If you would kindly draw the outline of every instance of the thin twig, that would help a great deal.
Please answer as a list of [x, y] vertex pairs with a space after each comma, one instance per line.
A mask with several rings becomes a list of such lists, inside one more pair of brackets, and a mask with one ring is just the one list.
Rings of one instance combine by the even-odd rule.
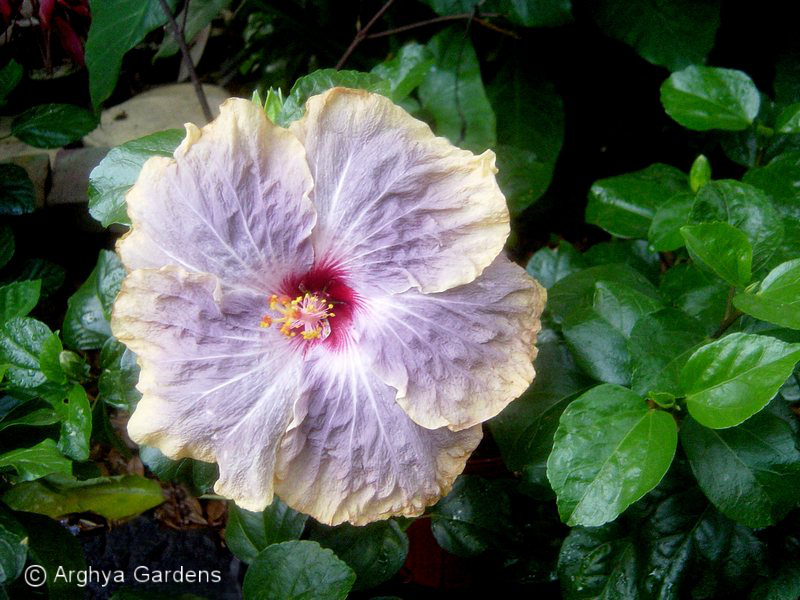
[[179, 46], [183, 57], [184, 64], [188, 71], [198, 99], [207, 122], [213, 121], [213, 114], [208, 103], [205, 93], [199, 80], [183, 34], [171, 12], [165, 0], [158, 0], [161, 7], [167, 18], [172, 34]]
[[[366, 39], [374, 39], [388, 36], [422, 27], [444, 22], [462, 20], [470, 20], [484, 27], [511, 37], [518, 39], [519, 35], [512, 31], [503, 29], [484, 19], [476, 16], [472, 13], [461, 13], [461, 14], [441, 16], [372, 34], [366, 36]], [[481, 13], [481, 17], [495, 17], [500, 16], [498, 13]]]
[[351, 43], [336, 65], [335, 69], [337, 70], [341, 69], [356, 48], [362, 41], [368, 37], [367, 34], [370, 28], [379, 20], [392, 4], [395, 0], [388, 0], [381, 8], [363, 28], [359, 29]]
[[711, 336], [712, 339], [718, 339], [743, 313], [735, 308], [732, 303], [735, 292], [735, 286], [730, 286], [727, 298], [726, 307], [722, 322], [718, 329]]

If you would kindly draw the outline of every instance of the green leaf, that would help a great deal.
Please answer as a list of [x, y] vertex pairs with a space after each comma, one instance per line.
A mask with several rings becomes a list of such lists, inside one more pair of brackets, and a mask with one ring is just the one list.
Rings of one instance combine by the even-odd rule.
[[708, 274], [692, 263], [683, 263], [673, 267], [664, 274], [659, 290], [664, 299], [680, 310], [698, 319], [702, 324], [705, 332], [709, 335], [717, 330], [724, 316], [726, 303], [729, 287], [717, 278]]
[[589, 528], [577, 527], [572, 529], [562, 544], [558, 561], [558, 572], [565, 598], [571, 599], [586, 598], [621, 599], [631, 599], [640, 597], [638, 591], [638, 582], [640, 575], [640, 561], [635, 542], [618, 524], [613, 523], [606, 527]]
[[683, 226], [680, 230], [690, 255], [697, 263], [708, 268], [731, 285], [737, 287], [743, 287], [750, 281], [753, 250], [745, 233], [726, 223], [717, 222]]
[[781, 244], [784, 233], [781, 216], [776, 209], [770, 198], [759, 189], [747, 184], [731, 180], [721, 180], [711, 182], [699, 191], [690, 217], [690, 223], [726, 222], [747, 234], [753, 251], [752, 270], [754, 274], [774, 262], [773, 257]]
[[[89, 75], [89, 89], [93, 106], [96, 110], [113, 92], [118, 78], [123, 56], [135, 46], [139, 44], [149, 32], [167, 23], [167, 18], [158, 0], [90, 0], [92, 19], [85, 47], [85, 60]], [[178, 0], [166, 0], [170, 10], [174, 11]]]
[[10, 227], [6, 225], [2, 225], [0, 228], [0, 269], [10, 261], [14, 254], [15, 248], [15, 240], [13, 232]]
[[[71, 534], [57, 522], [47, 517], [29, 513], [17, 513], [17, 517], [29, 535], [29, 553], [32, 562], [43, 567], [46, 572], [46, 585], [49, 598], [60, 600], [85, 600], [85, 588], [81, 588], [77, 580], [77, 574], [86, 572], [87, 568], [82, 547], [77, 538]], [[65, 573], [73, 573], [73, 578], [66, 578]], [[25, 596], [32, 597], [31, 593]]]
[[23, 75], [23, 67], [12, 58], [0, 71], [0, 106], [4, 106], [9, 95], [17, 86], [21, 80]]
[[393, 102], [398, 103], [408, 97], [410, 93], [420, 85], [435, 62], [432, 55], [426, 47], [416, 42], [410, 42], [401, 47], [395, 56], [375, 66], [371, 72], [389, 84], [389, 96]]
[[45, 376], [49, 380], [57, 384], [65, 384], [67, 379], [59, 360], [60, 354], [63, 350], [61, 341], [57, 333], [53, 333], [42, 345], [42, 349], [39, 355], [39, 366], [40, 370]]
[[86, 392], [80, 384], [72, 386], [63, 401], [56, 403], [57, 412], [62, 423], [58, 445], [58, 449], [65, 455], [77, 461], [83, 461], [88, 459], [89, 455], [92, 420], [91, 409]]
[[46, 341], [51, 337], [52, 333], [46, 325], [34, 319], [26, 317], [18, 317], [8, 321], [0, 327], [0, 364], [8, 365], [6, 376], [7, 381], [14, 387], [26, 389], [36, 388], [46, 382], [46, 376], [41, 372], [39, 358]]
[[25, 316], [35, 307], [38, 302], [40, 294], [41, 284], [41, 280], [31, 280], [14, 282], [0, 287], [0, 322], [4, 322], [16, 317], [21, 317]]
[[659, 254], [651, 249], [645, 240], [611, 238], [610, 241], [593, 244], [582, 256], [589, 266], [593, 266], [609, 264], [626, 264], [645, 276], [652, 282], [657, 282], [661, 274], [661, 260]]
[[599, 226], [615, 236], [630, 238], [646, 238], [652, 220], [658, 208], [676, 194], [689, 191], [687, 175], [676, 168], [664, 164], [656, 163], [642, 170], [597, 181], [591, 186], [586, 213], [586, 221]]
[[745, 73], [735, 70], [693, 65], [672, 74], [661, 86], [661, 101], [667, 114], [680, 124], [690, 129], [702, 131], [713, 129], [736, 131], [748, 128], [753, 122], [758, 114], [760, 105], [760, 96], [754, 83]]
[[100, 353], [100, 366], [102, 370], [98, 382], [99, 397], [103, 402], [120, 409], [132, 411], [141, 396], [135, 386], [138, 382], [140, 369], [137, 363], [135, 354], [124, 345], [111, 336], [104, 343]]
[[16, 278], [18, 280], [33, 280], [37, 279], [41, 280], [41, 298], [46, 298], [55, 292], [63, 285], [66, 274], [64, 268], [59, 265], [43, 259], [30, 259], [24, 263]]
[[162, 481], [168, 481], [185, 485], [194, 495], [199, 496], [211, 492], [219, 475], [218, 466], [214, 463], [210, 463], [189, 458], [174, 460], [167, 457], [154, 447], [141, 446], [139, 450], [139, 456], [143, 464]]
[[0, 164], [0, 215], [19, 215], [33, 212], [35, 208], [36, 198], [34, 186], [24, 168], [14, 164]]
[[164, 499], [160, 486], [157, 481], [136, 475], [119, 475], [82, 480], [78, 480], [62, 476], [51, 476], [45, 481], [35, 481], [18, 484], [5, 493], [2, 500], [13, 509], [36, 513], [56, 518], [72, 513], [91, 512], [112, 520], [116, 520], [135, 516], [162, 503]]
[[120, 260], [114, 252], [103, 250], [99, 254], [97, 264], [87, 280], [69, 299], [63, 327], [63, 339], [67, 346], [80, 350], [101, 348], [111, 334], [109, 322], [113, 303], [126, 272]]
[[69, 104], [44, 104], [30, 108], [14, 119], [11, 125], [11, 133], [26, 144], [40, 148], [58, 148], [79, 140], [85, 135], [94, 130], [98, 123], [96, 116], [88, 110]]
[[511, 519], [511, 504], [502, 481], [485, 479], [474, 475], [461, 475], [457, 479], [450, 493], [439, 501], [431, 510], [431, 526], [434, 537], [440, 546], [447, 551], [457, 556], [468, 557], [475, 556], [498, 544], [504, 535], [508, 535]]
[[0, 432], [9, 427], [24, 426], [40, 427], [57, 423], [59, 419], [52, 407], [48, 404], [45, 406], [41, 403], [37, 401], [26, 401], [15, 407], [0, 419]]
[[356, 581], [352, 589], [361, 590], [373, 588], [390, 579], [404, 564], [408, 550], [408, 538], [396, 521], [390, 519], [372, 523], [358, 527], [345, 523], [335, 527], [330, 527], [320, 524], [313, 524], [307, 539], [317, 542], [324, 548], [329, 548], [356, 573]]
[[795, 443], [795, 437], [789, 425], [780, 418], [766, 412], [761, 412], [738, 426], [723, 430], [705, 428], [692, 419], [685, 419], [681, 428], [681, 442], [701, 489], [723, 514], [749, 527], [763, 527], [777, 523], [797, 504], [797, 491], [800, 487], [800, 452]]
[[534, 363], [536, 374], [533, 385], [518, 399], [512, 402], [498, 415], [488, 422], [493, 438], [499, 447], [506, 467], [512, 471], [523, 471], [526, 479], [532, 479], [528, 476], [543, 472], [551, 450], [560, 415], [576, 394], [588, 388], [593, 383], [577, 366], [566, 346], [560, 340], [538, 344], [538, 353]]
[[239, 559], [247, 563], [252, 563], [258, 555], [262, 551], [270, 545], [297, 539], [302, 535], [308, 517], [290, 508], [278, 498], [274, 497], [272, 502], [263, 512], [253, 512], [240, 508], [233, 503], [228, 503], [228, 521], [225, 532], [225, 538], [226, 544]]
[[531, 258], [526, 267], [527, 272], [546, 288], [550, 288], [556, 283], [565, 277], [579, 271], [587, 266], [583, 256], [568, 242], [561, 240], [557, 248], [552, 248], [545, 247], [537, 251]]
[[554, 27], [572, 22], [572, 0], [497, 0], [498, 9], [513, 23], [527, 27]]
[[55, 473], [71, 475], [72, 469], [72, 464], [68, 459], [64, 458], [58, 450], [54, 441], [50, 439], [46, 439], [30, 448], [19, 448], [0, 455], [0, 468], [10, 467], [16, 470], [19, 481], [25, 482]]
[[609, 384], [602, 384], [585, 393], [570, 404], [561, 416], [560, 425], [555, 435], [553, 451], [548, 461], [548, 477], [558, 498], [558, 510], [563, 521], [570, 525], [597, 526], [614, 519], [630, 505], [657, 485], [671, 464], [677, 445], [677, 428], [673, 417], [665, 412], [650, 409], [643, 399], [626, 388]]
[[418, 91], [422, 106], [432, 117], [436, 134], [449, 138], [452, 144], [477, 152], [496, 146], [496, 125], [495, 116], [483, 85], [478, 59], [470, 40], [461, 27], [444, 29], [428, 42], [427, 47], [436, 60], [435, 65], [428, 73]]
[[678, 193], [660, 206], [653, 217], [647, 236], [652, 246], [656, 250], [663, 252], [676, 250], [684, 246], [684, 240], [679, 229], [688, 222], [696, 196], [692, 193]]
[[693, 192], [696, 192], [705, 185], [711, 181], [711, 167], [709, 162], [705, 155], [699, 154], [691, 166], [689, 177], [690, 181], [690, 187]]
[[175, 149], [181, 142], [185, 135], [183, 130], [173, 129], [155, 133], [130, 141], [110, 150], [97, 167], [92, 170], [89, 180], [89, 210], [91, 215], [105, 227], [115, 223], [130, 225], [125, 198], [125, 194], [135, 182], [145, 161], [153, 156], [171, 157]]
[[299, 600], [309, 598], [316, 600], [342, 600], [346, 598], [354, 583], [356, 576], [354, 572], [330, 550], [321, 548], [315, 541], [288, 541], [271, 545], [258, 555], [246, 573], [243, 586], [243, 595], [245, 600]]
[[631, 388], [636, 393], [643, 396], [652, 391], [665, 392], [677, 397], [682, 395], [679, 380], [681, 370], [693, 351], [705, 336], [700, 322], [683, 312], [671, 308], [667, 308], [641, 317], [636, 323], [628, 340], [628, 347], [632, 360]]
[[714, 45], [716, 33], [720, 20], [720, 9], [718, 4], [711, 2], [698, 2], [694, 0], [602, 0], [596, 10], [594, 16], [600, 28], [608, 35], [633, 47], [641, 57], [653, 64], [666, 67], [671, 71], [677, 71], [691, 65], [704, 63], [708, 54]]
[[278, 117], [276, 123], [282, 126], [287, 126], [291, 122], [303, 117], [305, 110], [305, 103], [311, 96], [319, 94], [334, 87], [342, 87], [362, 89], [388, 96], [390, 95], [390, 84], [375, 74], [356, 71], [328, 69], [321, 69], [299, 78], [295, 83], [285, 101]]
[[553, 84], [540, 75], [532, 73], [530, 66], [517, 63], [502, 69], [486, 91], [496, 115], [498, 182], [506, 197], [512, 215], [518, 215], [542, 196], [550, 184], [557, 159], [563, 143], [564, 131], [564, 110], [562, 101]]
[[789, 134], [796, 134], [800, 133], [800, 103], [795, 103], [785, 108], [776, 119], [775, 129], [780, 133]]
[[11, 583], [21, 574], [28, 554], [28, 534], [11, 512], [0, 504], [0, 585]]
[[567, 276], [556, 283], [548, 292], [548, 308], [557, 322], [562, 322], [567, 315], [578, 308], [591, 308], [593, 303], [596, 283], [600, 282], [627, 287], [646, 295], [658, 298], [658, 293], [651, 283], [641, 274], [629, 266], [622, 264], [609, 264], [589, 268]]
[[[230, 4], [231, 0], [193, 0], [189, 4], [188, 15], [185, 15], [185, 23], [184, 34], [185, 40], [189, 43], [207, 26], [212, 22], [217, 15]], [[179, 46], [171, 32], [167, 32], [153, 60], [173, 56], [179, 52]], [[182, 10], [175, 20], [183, 24], [184, 14]]]
[[733, 297], [733, 303], [736, 308], [759, 319], [785, 327], [796, 329], [800, 329], [800, 258], [784, 263], [774, 268], [760, 284], [757, 291], [745, 291]]
[[789, 344], [768, 336], [740, 333], [734, 333], [702, 347], [691, 356], [681, 373], [681, 383], [687, 396], [687, 406], [691, 415], [701, 424], [715, 429], [735, 426], [747, 419], [765, 406], [793, 371], [795, 365], [800, 359], [800, 344]]

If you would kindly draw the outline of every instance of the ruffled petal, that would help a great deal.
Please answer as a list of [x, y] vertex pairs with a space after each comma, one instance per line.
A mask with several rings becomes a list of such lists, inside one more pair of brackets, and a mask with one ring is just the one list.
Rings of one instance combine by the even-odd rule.
[[135, 442], [156, 447], [171, 458], [189, 457], [219, 463], [220, 477], [215, 487], [216, 491], [250, 510], [262, 510], [271, 500], [276, 449], [289, 423], [292, 406], [301, 393], [298, 385], [301, 363], [297, 354], [289, 351], [287, 339], [276, 331], [259, 327], [260, 312], [265, 306], [264, 298], [246, 290], [224, 291], [215, 276], [189, 272], [170, 265], [159, 270], [137, 270], [127, 275], [115, 304], [112, 319], [112, 333], [137, 354], [141, 370], [138, 386], [142, 397], [128, 424], [128, 432]]
[[219, 117], [201, 129], [188, 123], [186, 138], [175, 152], [174, 159], [155, 156], [146, 162], [136, 183], [126, 197], [133, 228], [119, 243], [118, 251], [128, 270], [176, 265], [192, 272], [205, 272], [215, 274], [224, 284], [244, 286], [271, 293], [288, 273], [308, 270], [314, 261], [310, 237], [315, 221], [315, 211], [308, 197], [313, 184], [303, 148], [291, 133], [270, 123], [261, 108], [247, 100], [229, 99], [221, 106]]
[[474, 282], [437, 294], [424, 294], [414, 291], [378, 299], [369, 306], [371, 316], [362, 320], [366, 323], [361, 342], [373, 360], [373, 369], [383, 381], [398, 390], [397, 401], [415, 422], [427, 428], [449, 427], [454, 430], [464, 429], [491, 418], [527, 389], [534, 377], [533, 360], [536, 354], [535, 341], [546, 296], [545, 290], [522, 269], [501, 255]]
[[340, 266], [356, 279], [361, 289], [374, 286], [395, 294], [416, 286], [424, 292], [438, 292], [472, 281], [498, 256], [509, 233], [509, 216], [505, 200], [496, 182], [495, 155], [489, 150], [478, 157], [433, 135], [431, 129], [382, 96], [359, 90], [335, 88], [308, 100], [305, 117], [291, 125], [291, 131], [296, 134], [305, 147], [315, 184], [312, 196], [318, 215], [318, 225], [313, 234], [316, 256]]
[[395, 391], [372, 374], [357, 349], [352, 346], [345, 351], [334, 353], [319, 352], [308, 358], [304, 375], [306, 392], [295, 408], [293, 420], [279, 450], [275, 487], [276, 494], [294, 509], [309, 514], [323, 523], [336, 524], [346, 521], [359, 525], [394, 515], [417, 516], [449, 490], [455, 478], [464, 468], [467, 458], [480, 441], [482, 434], [480, 426], [458, 432], [446, 429], [430, 430], [416, 425], [394, 401]]

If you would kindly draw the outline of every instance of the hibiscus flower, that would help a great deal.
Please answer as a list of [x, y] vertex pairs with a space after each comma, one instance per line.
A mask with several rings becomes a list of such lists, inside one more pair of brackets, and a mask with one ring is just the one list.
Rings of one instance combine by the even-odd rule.
[[173, 158], [149, 158], [127, 199], [132, 228], [117, 247], [128, 272], [113, 310], [112, 332], [138, 355], [142, 397], [127, 426], [133, 441], [156, 447], [171, 458], [189, 457], [219, 463], [220, 476], [214, 490], [247, 510], [263, 510], [276, 494], [288, 505], [325, 523], [362, 524], [393, 515], [416, 516], [447, 492], [481, 438], [481, 425], [526, 389], [533, 379], [534, 344], [546, 293], [535, 281], [500, 253], [509, 232], [509, 213], [495, 178], [494, 153], [477, 156], [455, 147], [384, 97], [359, 90], [335, 88], [308, 100], [305, 116], [285, 129], [272, 124], [258, 105], [238, 98], [224, 102], [219, 117], [202, 129], [190, 124]]

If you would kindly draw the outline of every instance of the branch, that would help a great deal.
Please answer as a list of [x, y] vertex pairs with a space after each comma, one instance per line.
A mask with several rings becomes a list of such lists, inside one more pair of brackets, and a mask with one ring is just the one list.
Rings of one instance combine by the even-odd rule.
[[356, 48], [362, 41], [368, 37], [367, 34], [369, 30], [383, 15], [395, 0], [387, 0], [386, 2], [367, 24], [365, 27], [358, 30], [356, 35], [347, 49], [337, 63], [335, 69], [337, 70], [341, 69]]
[[[482, 18], [476, 16], [472, 13], [462, 13], [460, 14], [441, 16], [372, 34], [366, 36], [367, 39], [373, 39], [388, 36], [426, 26], [443, 22], [462, 20], [469, 20], [496, 32], [518, 39], [520, 36], [514, 32], [501, 28]], [[482, 17], [495, 17], [500, 16], [498, 13], [482, 13]]]
[[172, 34], [179, 46], [182, 54], [184, 64], [188, 71], [198, 99], [207, 122], [213, 121], [213, 115], [193, 64], [185, 38], [165, 0], [159, 0], [160, 5], [167, 18]]

